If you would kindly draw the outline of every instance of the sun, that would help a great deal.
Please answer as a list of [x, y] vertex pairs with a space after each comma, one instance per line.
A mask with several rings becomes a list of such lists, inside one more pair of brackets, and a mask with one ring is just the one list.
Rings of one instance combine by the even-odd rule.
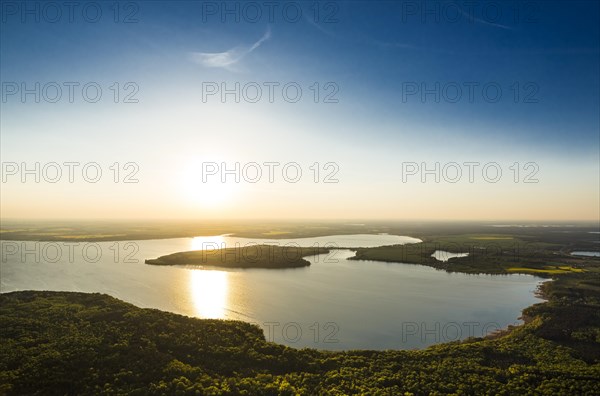
[[234, 179], [230, 178], [223, 182], [219, 175], [213, 175], [203, 178], [203, 171], [202, 162], [198, 161], [193, 161], [187, 165], [182, 173], [180, 184], [183, 191], [183, 194], [187, 201], [206, 207], [213, 207], [224, 206], [231, 203], [236, 197], [240, 190], [240, 183], [236, 183]]
[[229, 203], [234, 197], [236, 188], [232, 184], [217, 182], [211, 182], [201, 183], [203, 181], [191, 180], [186, 184], [187, 190], [186, 194], [189, 200], [203, 205], [204, 206], [220, 206]]

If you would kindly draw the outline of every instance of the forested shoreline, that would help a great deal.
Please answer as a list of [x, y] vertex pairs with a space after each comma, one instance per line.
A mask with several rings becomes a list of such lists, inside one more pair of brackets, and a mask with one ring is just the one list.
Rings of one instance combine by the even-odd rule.
[[243, 322], [192, 318], [153, 309], [142, 309], [106, 295], [66, 292], [26, 291], [0, 294], [0, 394], [11, 395], [34, 394], [132, 394], [146, 395], [247, 394], [285, 395], [304, 394], [403, 394], [407, 395], [434, 394], [600, 394], [600, 309], [599, 281], [580, 274], [573, 274], [545, 284], [543, 292], [549, 300], [524, 310], [532, 320], [501, 337], [493, 339], [472, 338], [465, 341], [442, 344], [418, 351], [359, 351], [331, 352], [308, 349], [300, 350], [268, 342], [259, 327]]

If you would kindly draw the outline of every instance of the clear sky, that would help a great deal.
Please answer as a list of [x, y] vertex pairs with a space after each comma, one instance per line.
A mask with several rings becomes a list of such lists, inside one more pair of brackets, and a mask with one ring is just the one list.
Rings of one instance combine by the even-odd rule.
[[[0, 217], [7, 218], [276, 218], [532, 220], [600, 220], [600, 30], [600, 9], [598, 1], [398, 1], [351, 1], [217, 2], [195, 1], [80, 2], [72, 9], [60, 2], [2, 2], [0, 56], [2, 88], [1, 127], [2, 182]], [[236, 183], [232, 174], [222, 176], [223, 164], [233, 170], [238, 162], [240, 181]], [[34, 170], [38, 162], [40, 180], [22, 171], [26, 167]], [[65, 162], [75, 162], [72, 183]], [[91, 182], [98, 167], [103, 172], [98, 182]], [[292, 183], [298, 168], [303, 172], [298, 182]], [[254, 183], [257, 165], [263, 176]], [[56, 181], [57, 164], [63, 175]]]

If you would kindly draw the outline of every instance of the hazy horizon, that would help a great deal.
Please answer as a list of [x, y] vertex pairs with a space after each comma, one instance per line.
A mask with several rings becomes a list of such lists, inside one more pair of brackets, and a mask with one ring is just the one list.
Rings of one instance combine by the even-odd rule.
[[119, 223], [146, 223], [160, 222], [167, 223], [171, 222], [178, 223], [195, 222], [225, 223], [225, 224], [238, 222], [251, 223], [267, 222], [272, 224], [301, 223], [347, 223], [351, 225], [360, 225], [355, 223], [359, 222], [400, 223], [428, 223], [473, 224], [505, 226], [523, 226], [550, 225], [565, 226], [571, 224], [599, 224], [600, 220], [590, 219], [544, 219], [540, 220], [534, 219], [441, 219], [419, 218], [300, 218], [254, 218], [250, 217], [244, 218], [231, 218], [227, 219], [217, 218], [160, 218], [156, 217], [138, 218], [108, 218], [104, 217], [94, 218], [55, 218], [51, 217], [41, 218], [25, 218], [2, 218], [0, 221], [9, 222], [25, 222], [55, 223], [66, 222], [75, 223], [96, 222]]

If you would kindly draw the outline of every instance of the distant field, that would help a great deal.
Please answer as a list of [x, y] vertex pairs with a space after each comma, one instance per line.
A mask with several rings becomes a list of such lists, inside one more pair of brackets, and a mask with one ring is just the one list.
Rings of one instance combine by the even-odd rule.
[[343, 223], [311, 222], [306, 223], [286, 222], [231, 222], [177, 221], [133, 222], [77, 222], [66, 227], [64, 222], [18, 222], [2, 221], [0, 238], [4, 240], [65, 241], [86, 241], [90, 242], [159, 239], [232, 234], [239, 237], [256, 238], [296, 238], [346, 234], [377, 233], [392, 231], [390, 227], [383, 227], [379, 225], [348, 225]]
[[480, 240], [510, 240], [514, 239], [513, 237], [497, 236], [484, 236], [480, 237], [471, 237], [471, 239]]
[[580, 268], [575, 268], [568, 266], [556, 266], [552, 267], [547, 265], [545, 268], [537, 268], [515, 267], [507, 268], [507, 272], [531, 273], [536, 274], [547, 274], [552, 275], [568, 273], [572, 272], [577, 273], [585, 272], [585, 270]]
[[589, 234], [598, 230], [598, 224], [583, 223], [575, 227], [569, 227], [567, 232], [545, 227], [495, 227], [490, 224], [466, 222], [420, 222], [374, 221], [349, 222], [333, 221], [213, 221], [194, 221], [190, 220], [170, 221], [42, 221], [29, 221], [1, 220], [0, 225], [0, 239], [5, 240], [69, 241], [110, 241], [160, 239], [231, 234], [239, 237], [258, 238], [297, 238], [336, 235], [385, 233], [410, 236], [428, 241], [434, 240], [449, 243], [473, 245], [475, 241], [482, 241], [489, 245], [506, 247], [517, 239], [529, 243], [559, 244], [574, 250], [591, 250], [598, 247], [599, 234]]

